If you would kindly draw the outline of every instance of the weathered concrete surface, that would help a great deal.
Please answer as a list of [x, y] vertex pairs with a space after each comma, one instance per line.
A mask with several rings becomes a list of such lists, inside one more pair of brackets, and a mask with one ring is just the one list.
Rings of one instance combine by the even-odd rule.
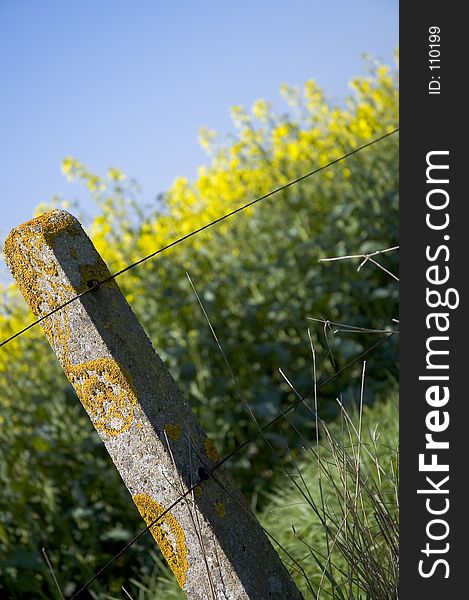
[[[218, 462], [218, 452], [197, 421], [116, 284], [112, 279], [43, 321], [42, 327], [66, 374], [99, 434], [142, 516], [148, 525], [198, 480], [201, 468], [207, 471]], [[172, 509], [151, 532], [180, 585], [191, 600], [214, 599], [221, 600], [260, 599], [296, 600], [302, 597], [282, 563], [231, 479], [220, 467], [216, 473]], [[40, 317], [89, 287], [90, 282], [102, 280], [109, 275], [109, 271], [77, 220], [66, 211], [54, 210], [22, 225], [11, 232], [5, 244], [6, 259], [23, 295], [36, 316]]]

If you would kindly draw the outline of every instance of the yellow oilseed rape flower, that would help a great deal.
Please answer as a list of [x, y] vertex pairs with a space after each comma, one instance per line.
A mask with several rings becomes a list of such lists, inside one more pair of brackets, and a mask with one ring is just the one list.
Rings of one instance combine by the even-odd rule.
[[273, 139], [276, 140], [287, 137], [290, 131], [289, 126], [288, 128], [287, 124], [284, 123], [273, 129], [272, 134]]
[[205, 127], [200, 127], [198, 134], [198, 140], [199, 144], [203, 149], [208, 150], [211, 146], [217, 135], [216, 131], [209, 129]]
[[73, 165], [73, 158], [69, 156], [62, 160], [61, 167], [62, 172], [66, 175], [68, 175], [72, 169]]
[[280, 94], [284, 99], [288, 105], [294, 108], [298, 106], [300, 102], [300, 91], [298, 87], [294, 86], [290, 86], [286, 84], [282, 84], [280, 87]]
[[376, 71], [378, 79], [383, 79], [387, 77], [389, 73], [389, 67], [385, 65], [381, 65]]
[[249, 122], [249, 118], [244, 108], [239, 105], [235, 105], [230, 109], [231, 118], [235, 126], [239, 127]]
[[111, 167], [110, 169], [109, 167], [107, 174], [109, 179], [113, 181], [122, 181], [126, 178], [123, 172], [117, 168]]
[[264, 121], [268, 118], [270, 109], [270, 104], [262, 99], [258, 99], [253, 105], [251, 111], [254, 116], [259, 120]]
[[291, 159], [295, 161], [296, 160], [300, 157], [301, 152], [298, 143], [291, 143], [289, 144], [288, 145], [288, 155]]

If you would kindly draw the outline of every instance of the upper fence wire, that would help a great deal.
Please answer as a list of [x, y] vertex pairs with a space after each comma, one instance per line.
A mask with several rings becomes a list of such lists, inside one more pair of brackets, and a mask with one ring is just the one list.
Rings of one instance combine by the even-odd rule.
[[92, 286], [61, 304], [44, 315], [26, 326], [1, 342], [0, 343], [0, 348], [2, 348], [12, 341], [57, 312], [94, 290], [101, 285], [121, 275], [167, 250], [208, 229], [260, 202], [286, 189], [295, 185], [328, 168], [397, 133], [399, 129], [398, 127], [393, 130], [382, 135], [346, 153], [338, 158], [299, 177], [261, 196], [254, 199], [232, 211], [227, 213], [203, 226], [198, 228], [149, 254], [119, 270], [100, 281], [95, 282]]

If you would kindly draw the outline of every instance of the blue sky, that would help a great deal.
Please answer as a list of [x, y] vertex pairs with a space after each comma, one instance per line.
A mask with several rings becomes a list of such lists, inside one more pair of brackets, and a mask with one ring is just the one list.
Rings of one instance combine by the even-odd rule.
[[79, 185], [67, 183], [60, 171], [60, 161], [69, 154], [81, 160], [97, 173], [104, 173], [108, 166], [117, 166], [141, 182], [143, 201], [149, 202], [179, 175], [195, 177], [197, 167], [207, 160], [197, 142], [198, 126], [207, 126], [222, 134], [230, 132], [229, 107], [235, 104], [249, 106], [260, 97], [277, 102], [281, 83], [298, 85], [314, 77], [332, 99], [347, 95], [350, 77], [366, 72], [362, 56], [366, 51], [390, 64], [398, 41], [398, 0], [334, 0], [324, 1], [288, 0], [215, 1], [83, 0], [74, 3], [55, 0], [0, 0], [0, 242], [12, 227], [30, 218], [37, 203], [49, 201], [54, 194], [80, 201], [84, 208], [92, 212], [90, 200]]

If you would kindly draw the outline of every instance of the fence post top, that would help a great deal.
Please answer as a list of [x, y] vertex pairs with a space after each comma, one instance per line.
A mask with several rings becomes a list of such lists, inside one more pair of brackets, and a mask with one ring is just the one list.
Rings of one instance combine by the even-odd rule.
[[[96, 251], [77, 218], [62, 208], [46, 212], [12, 229], [4, 242], [4, 254], [6, 262], [22, 293], [35, 316], [42, 317], [65, 302], [87, 290], [91, 280], [101, 281], [110, 278], [110, 273], [101, 257]], [[56, 257], [52, 257], [53, 253], [58, 253]]]
[[6, 239], [4, 245], [4, 252], [6, 256], [10, 255], [16, 240], [19, 239], [26, 240], [30, 235], [37, 234], [47, 236], [52, 236], [68, 230], [71, 232], [81, 227], [79, 221], [71, 214], [65, 210], [61, 209], [53, 209], [42, 214], [12, 229]]

